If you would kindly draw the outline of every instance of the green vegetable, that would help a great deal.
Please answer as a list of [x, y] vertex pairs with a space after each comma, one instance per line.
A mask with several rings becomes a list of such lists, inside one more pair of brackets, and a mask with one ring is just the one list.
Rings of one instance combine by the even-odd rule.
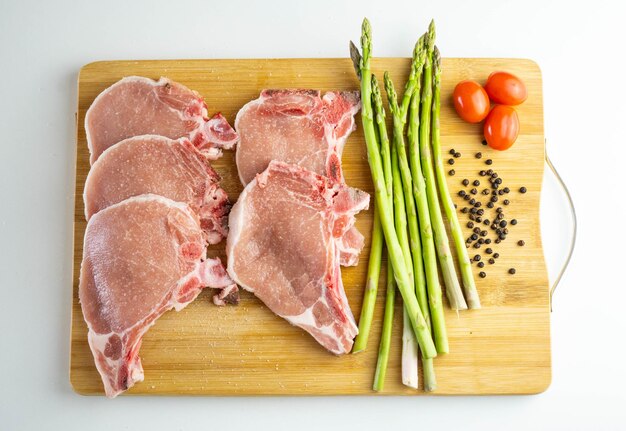
[[367, 279], [359, 322], [359, 332], [355, 340], [352, 353], [358, 353], [366, 348], [371, 327], [378, 287], [381, 265], [383, 243], [384, 239], [377, 207], [375, 205], [372, 236], [372, 240], [368, 263]]
[[371, 28], [368, 20], [364, 18], [361, 37], [362, 53], [358, 67], [361, 80], [362, 120], [371, 174], [374, 184], [376, 205], [379, 209], [379, 213], [390, 260], [393, 266], [393, 271], [398, 287], [405, 302], [416, 337], [425, 357], [429, 358], [437, 356], [437, 352], [429, 330], [414, 293], [414, 289], [405, 266], [403, 253], [394, 226], [391, 200], [387, 194], [380, 152], [375, 131], [371, 97], [372, 95], [370, 63], [371, 45]]
[[[445, 319], [443, 311], [442, 298], [437, 265], [437, 257], [435, 248], [425, 182], [419, 153], [420, 147], [419, 139], [420, 115], [420, 96], [422, 72], [426, 53], [424, 45], [425, 41], [425, 35], [419, 39], [414, 51], [413, 60], [420, 65], [418, 69], [416, 79], [417, 85], [413, 96], [410, 102], [408, 131], [407, 133], [410, 165], [413, 182], [413, 193], [417, 206], [425, 272], [428, 297], [428, 306], [430, 311], [432, 330], [438, 352], [444, 353], [449, 351]], [[425, 377], [425, 387], [427, 382]]]
[[[435, 36], [434, 21], [431, 21], [428, 35], [425, 40], [426, 44], [426, 54], [423, 72], [423, 86], [422, 84], [419, 138], [419, 143], [422, 172], [425, 178], [426, 191], [436, 249], [446, 288], [446, 293], [451, 307], [456, 310], [467, 309], [467, 305], [461, 291], [450, 249], [437, 194], [437, 187], [433, 170], [430, 140], [432, 97], [432, 60]], [[447, 350], [438, 350], [445, 353]]]
[[377, 362], [374, 379], [373, 390], [378, 391], [383, 391], [385, 378], [389, 357], [391, 342], [392, 328], [394, 315], [396, 284], [390, 259], [388, 260], [387, 269], [387, 277], [386, 298], [382, 331]]
[[469, 308], [475, 309], [481, 307], [479, 297], [474, 280], [473, 274], [470, 261], [460, 225], [455, 208], [448, 189], [445, 175], [440, 140], [440, 98], [441, 76], [441, 57], [438, 49], [434, 46], [433, 71], [433, 84], [434, 92], [432, 108], [432, 150], [434, 159], [436, 176], [443, 205], [446, 216], [449, 222], [450, 228], [460, 267], [465, 295]]

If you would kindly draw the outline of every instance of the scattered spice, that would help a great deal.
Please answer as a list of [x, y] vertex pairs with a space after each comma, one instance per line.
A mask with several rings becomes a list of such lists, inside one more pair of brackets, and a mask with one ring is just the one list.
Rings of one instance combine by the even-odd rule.
[[492, 159], [488, 159], [484, 162], [488, 165], [492, 165], [493, 161]]
[[479, 274], [479, 275], [481, 278], [485, 278], [486, 277], [486, 273], [483, 271], [482, 270]]
[[509, 274], [513, 274], [512, 275], [516, 273], [516, 269], [515, 268], [511, 268], [508, 270]]
[[481, 260], [481, 256], [478, 254], [476, 254], [473, 258], [473, 260], [477, 262]]
[[453, 160], [455, 159], [450, 158], [448, 161], [449, 164], [452, 165], [453, 165], [455, 161]]
[[516, 219], [512, 219], [510, 222], [511, 225], [515, 225], [517, 224], [517, 220]]
[[485, 266], [484, 262], [480, 261], [480, 263], [479, 261], [477, 265], [479, 268], [483, 268]]
[[463, 178], [462, 183], [464, 186], [468, 186], [469, 185], [469, 181], [468, 179], [464, 179]]
[[453, 169], [449, 170], [449, 174], [450, 176], [454, 176], [456, 172], [454, 171], [456, 170]]
[[525, 245], [525, 241], [523, 240], [519, 240], [517, 244], [520, 246], [524, 246]]
[[522, 194], [527, 192], [527, 188], [523, 186], [519, 189], [520, 194], [521, 192]]
[[481, 152], [477, 152], [475, 155], [475, 156], [477, 159], [481, 159], [482, 158], [482, 154]]

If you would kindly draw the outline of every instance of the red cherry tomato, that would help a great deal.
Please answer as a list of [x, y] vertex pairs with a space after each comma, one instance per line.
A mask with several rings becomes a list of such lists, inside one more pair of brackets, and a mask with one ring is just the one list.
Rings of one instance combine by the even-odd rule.
[[483, 120], [489, 114], [490, 104], [488, 95], [481, 85], [474, 81], [465, 80], [458, 83], [453, 92], [453, 99], [455, 108], [459, 116], [464, 120], [471, 123], [477, 123]]
[[519, 121], [517, 113], [514, 108], [504, 105], [497, 105], [492, 109], [487, 118], [484, 125], [484, 135], [487, 142], [490, 147], [497, 150], [505, 150], [512, 146], [519, 134]]
[[511, 105], [518, 105], [525, 101], [528, 95], [526, 87], [522, 80], [509, 72], [493, 72], [488, 78], [485, 89], [491, 101], [498, 104]]

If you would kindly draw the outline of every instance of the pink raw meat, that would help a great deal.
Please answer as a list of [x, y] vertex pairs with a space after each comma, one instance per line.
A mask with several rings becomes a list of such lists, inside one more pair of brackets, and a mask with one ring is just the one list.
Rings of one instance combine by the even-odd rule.
[[266, 170], [247, 185], [232, 209], [229, 217], [230, 233], [227, 239], [228, 271], [232, 279], [245, 289], [252, 292], [268, 306], [273, 312], [309, 332], [320, 344], [333, 353], [342, 354], [350, 351], [358, 330], [345, 295], [341, 278], [339, 244], [355, 222], [355, 214], [368, 207], [369, 195], [298, 166], [272, 160]]
[[173, 139], [188, 137], [194, 145], [211, 159], [217, 159], [221, 154], [221, 149], [231, 149], [236, 143], [239, 137], [221, 114], [217, 114], [208, 120], [206, 103], [199, 94], [182, 85], [163, 77], [158, 81], [143, 77], [131, 76], [122, 79], [98, 95], [86, 113], [85, 126], [88, 145], [91, 155], [90, 160], [92, 164], [109, 147], [124, 139], [134, 136], [150, 134], [163, 136]]
[[154, 135], [145, 135], [126, 139], [106, 149], [92, 166], [86, 181], [84, 193], [85, 210], [87, 221], [100, 210], [131, 197], [150, 193], [188, 204], [200, 216], [200, 222], [210, 244], [216, 244], [227, 235], [227, 217], [230, 206], [227, 195], [219, 184], [220, 178], [204, 155], [199, 152], [186, 137], [176, 140]]
[[338, 181], [342, 181], [341, 164], [341, 154], [347, 138], [355, 128], [354, 116], [360, 108], [359, 92], [328, 92], [322, 98], [318, 90], [263, 90], [259, 98], [248, 103], [237, 113], [235, 127], [240, 137], [236, 155], [236, 161], [241, 182], [245, 185], [254, 179], [255, 175], [264, 171], [270, 161], [275, 160], [297, 164], [314, 172]]
[[233, 285], [219, 259], [205, 259], [206, 245], [198, 218], [187, 205], [156, 195], [133, 197], [104, 209], [90, 219], [86, 229], [80, 278], [79, 295], [84, 317], [88, 327], [88, 341], [108, 397], [114, 397], [143, 379], [143, 369], [138, 354], [142, 337], [163, 313], [173, 308], [178, 311], [194, 300], [204, 287], [224, 288]]
[[[322, 98], [319, 90], [263, 90], [259, 98], [248, 103], [238, 112], [235, 122], [235, 126], [240, 138], [236, 154], [236, 161], [241, 182], [245, 185], [253, 179], [256, 174], [263, 172], [271, 160], [275, 160], [298, 164], [316, 173], [338, 181], [343, 181], [341, 166], [341, 155], [347, 138], [355, 128], [354, 116], [360, 108], [359, 92], [327, 92]], [[354, 227], [345, 236], [339, 247], [343, 266], [357, 266], [364, 241], [362, 234]]]

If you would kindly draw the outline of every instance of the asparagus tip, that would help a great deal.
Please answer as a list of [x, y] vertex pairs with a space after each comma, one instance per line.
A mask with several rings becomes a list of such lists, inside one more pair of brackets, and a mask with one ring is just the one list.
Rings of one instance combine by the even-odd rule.
[[361, 65], [362, 57], [357, 46], [355, 45], [353, 41], [350, 41], [349, 45], [350, 51], [350, 56], [356, 73], [359, 79], [361, 78]]

